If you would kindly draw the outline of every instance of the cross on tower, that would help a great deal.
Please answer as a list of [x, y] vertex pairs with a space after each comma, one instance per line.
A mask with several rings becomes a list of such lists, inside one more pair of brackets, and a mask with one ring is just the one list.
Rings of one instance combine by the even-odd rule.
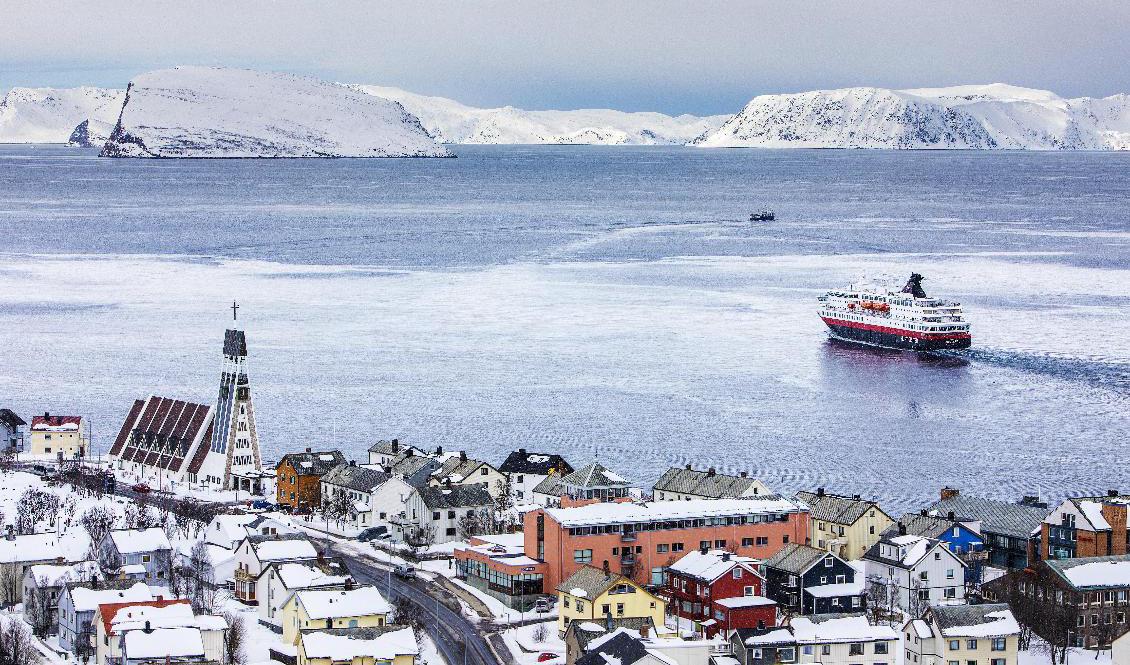
[[239, 307], [234, 299], [231, 307], [233, 314], [233, 321], [237, 321], [237, 311]]

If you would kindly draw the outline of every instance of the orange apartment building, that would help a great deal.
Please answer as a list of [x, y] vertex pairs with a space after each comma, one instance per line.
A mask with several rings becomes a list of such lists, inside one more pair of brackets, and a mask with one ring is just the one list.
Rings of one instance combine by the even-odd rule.
[[690, 551], [702, 549], [722, 549], [758, 559], [769, 558], [788, 543], [806, 543], [808, 539], [808, 514], [803, 505], [788, 499], [770, 495], [753, 498], [650, 502], [607, 502], [560, 508], [539, 508], [524, 515], [524, 552], [527, 557], [546, 564], [538, 569], [544, 576], [543, 589], [551, 590], [583, 566], [605, 567], [643, 584], [663, 584], [663, 570]]
[[337, 465], [347, 463], [344, 455], [339, 451], [312, 452], [311, 448], [306, 448], [304, 453], [289, 453], [283, 456], [276, 468], [277, 503], [281, 506], [288, 506], [293, 510], [306, 508], [313, 509], [320, 506], [320, 482], [322, 477]]

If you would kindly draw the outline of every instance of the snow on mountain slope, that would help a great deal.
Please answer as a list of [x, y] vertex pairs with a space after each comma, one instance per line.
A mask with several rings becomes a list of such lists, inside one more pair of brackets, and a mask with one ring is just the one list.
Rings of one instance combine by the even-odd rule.
[[1130, 102], [1124, 94], [1101, 99], [1086, 98], [1064, 99], [1051, 92], [999, 84], [901, 90], [858, 88], [755, 97], [743, 110], [715, 132], [693, 143], [700, 146], [717, 147], [901, 148], [1041, 149], [1127, 149], [1130, 145]]
[[92, 87], [58, 88], [13, 88], [0, 101], [0, 143], [66, 143], [80, 123], [90, 120], [97, 126], [109, 126], [116, 122], [122, 105], [125, 91]]
[[102, 152], [105, 157], [187, 157], [210, 158], [256, 157], [444, 157], [452, 155], [429, 136], [417, 119], [396, 102], [378, 98], [341, 85], [306, 77], [238, 69], [198, 67], [181, 67], [150, 72], [134, 78], [128, 86], [120, 118]]
[[390, 87], [355, 85], [356, 89], [381, 97], [399, 102], [410, 112], [417, 116], [433, 136], [444, 143], [487, 144], [630, 144], [642, 145], [665, 144], [684, 144], [718, 128], [729, 116], [715, 116], [701, 117], [689, 115], [672, 116], [649, 112], [626, 112], [603, 109], [589, 109], [565, 111], [529, 111], [508, 106], [499, 108], [477, 108], [446, 98], [421, 95]]

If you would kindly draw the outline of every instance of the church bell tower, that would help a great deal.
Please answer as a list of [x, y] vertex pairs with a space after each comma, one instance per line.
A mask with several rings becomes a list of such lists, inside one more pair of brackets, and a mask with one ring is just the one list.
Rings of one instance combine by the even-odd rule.
[[238, 305], [232, 302], [233, 327], [225, 331], [219, 388], [216, 404], [209, 460], [223, 461], [222, 477], [218, 472], [209, 475], [223, 478], [223, 488], [257, 492], [261, 491], [262, 466], [249, 378], [247, 371], [247, 348], [245, 332], [235, 323]]

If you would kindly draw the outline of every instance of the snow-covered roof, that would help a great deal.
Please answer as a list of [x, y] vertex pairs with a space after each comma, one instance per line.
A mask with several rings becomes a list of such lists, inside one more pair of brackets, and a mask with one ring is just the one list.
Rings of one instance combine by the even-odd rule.
[[864, 589], [864, 579], [862, 575], [858, 575], [856, 581], [848, 583], [828, 584], [809, 587], [804, 590], [806, 594], [819, 598], [828, 598], [859, 595], [863, 593]]
[[715, 603], [729, 609], [744, 608], [771, 605], [775, 605], [776, 602], [763, 596], [740, 596], [716, 600]]
[[115, 603], [153, 600], [153, 596], [149, 587], [140, 581], [125, 589], [96, 589], [81, 587], [77, 587], [70, 589], [71, 598], [75, 611], [94, 611], [100, 605], [108, 603]]
[[318, 553], [312, 543], [302, 538], [287, 538], [283, 539], [268, 539], [252, 544], [257, 557], [261, 562], [317, 559]]
[[728, 573], [735, 567], [740, 566], [744, 571], [758, 576], [756, 569], [757, 560], [746, 556], [741, 556], [720, 550], [713, 550], [706, 553], [695, 550], [686, 554], [668, 568], [671, 572], [711, 582]]
[[392, 607], [376, 587], [367, 586], [348, 590], [332, 590], [320, 591], [304, 590], [296, 593], [297, 599], [310, 619], [321, 619], [343, 617], [359, 617], [386, 614], [391, 611]]
[[32, 420], [31, 427], [31, 431], [53, 432], [78, 431], [82, 421], [82, 416], [35, 415]]
[[154, 628], [187, 627], [196, 626], [196, 620], [190, 603], [186, 600], [174, 600], [170, 601], [153, 601], [121, 606], [117, 604], [102, 606], [102, 613], [112, 613], [108, 622], [111, 632], [118, 634], [127, 631], [145, 628], [147, 622]]
[[177, 628], [161, 628], [150, 631], [140, 630], [133, 630], [125, 634], [124, 653], [129, 659], [158, 659], [176, 657], [180, 658], [205, 655], [200, 629], [193, 627], [179, 627]]
[[[347, 571], [342, 569], [339, 574], [328, 573], [313, 561], [306, 563], [282, 563], [277, 566], [277, 573], [284, 586], [288, 589], [302, 589], [323, 586], [343, 585], [351, 578]], [[331, 564], [336, 564], [336, 562], [327, 562]]]
[[1111, 526], [1102, 513], [1102, 504], [1092, 501], [1081, 500], [1076, 502], [1080, 510], [1091, 524], [1095, 530], [1110, 530]]
[[367, 637], [368, 632], [364, 629], [358, 629], [349, 634], [338, 634], [322, 631], [309, 631], [301, 634], [301, 644], [306, 658], [324, 658], [336, 661], [349, 661], [357, 657], [371, 657], [378, 661], [391, 661], [398, 655], [418, 655], [419, 649], [412, 628], [403, 628]]
[[1113, 556], [1047, 560], [1046, 565], [1077, 589], [1104, 588], [1119, 588], [1130, 587], [1130, 555], [1117, 555]]
[[50, 587], [59, 586], [64, 582], [97, 579], [101, 579], [102, 575], [98, 564], [93, 561], [85, 561], [72, 564], [62, 565], [42, 564], [30, 566], [27, 573], [39, 584]]
[[871, 625], [865, 616], [856, 615], [852, 616], [825, 615], [833, 618], [819, 619], [804, 617], [794, 618], [790, 625], [797, 643], [855, 642], [889, 640], [897, 640], [899, 636], [895, 630], [885, 625]]
[[799, 508], [795, 502], [780, 497], [763, 498], [644, 502], [605, 502], [567, 508], [547, 508], [544, 512], [565, 527], [660, 521], [665, 520], [790, 513], [798, 512]]
[[745, 644], [749, 646], [754, 646], [783, 643], [790, 643], [794, 641], [792, 633], [788, 629], [782, 628], [780, 629], [772, 630], [764, 634], [751, 636], [745, 639]]
[[173, 549], [163, 528], [154, 527], [142, 530], [115, 530], [110, 532], [110, 536], [118, 552], [123, 555], [130, 554], [137, 554], [169, 550]]
[[918, 638], [923, 639], [933, 637], [933, 632], [928, 623], [921, 619], [916, 619], [910, 622], [910, 627], [912, 631]]
[[1001, 637], [1018, 634], [1021, 630], [1008, 605], [1003, 603], [997, 604], [938, 606], [931, 607], [929, 611], [945, 637]]
[[143, 574], [147, 571], [143, 564], [133, 564], [131, 565], [123, 565], [118, 570], [119, 573], [127, 575], [134, 574]]
[[44, 562], [53, 561], [61, 557], [66, 562], [77, 562], [85, 560], [89, 547], [89, 538], [82, 529], [74, 529], [60, 536], [54, 533], [19, 535], [12, 540], [0, 538], [0, 563]]

